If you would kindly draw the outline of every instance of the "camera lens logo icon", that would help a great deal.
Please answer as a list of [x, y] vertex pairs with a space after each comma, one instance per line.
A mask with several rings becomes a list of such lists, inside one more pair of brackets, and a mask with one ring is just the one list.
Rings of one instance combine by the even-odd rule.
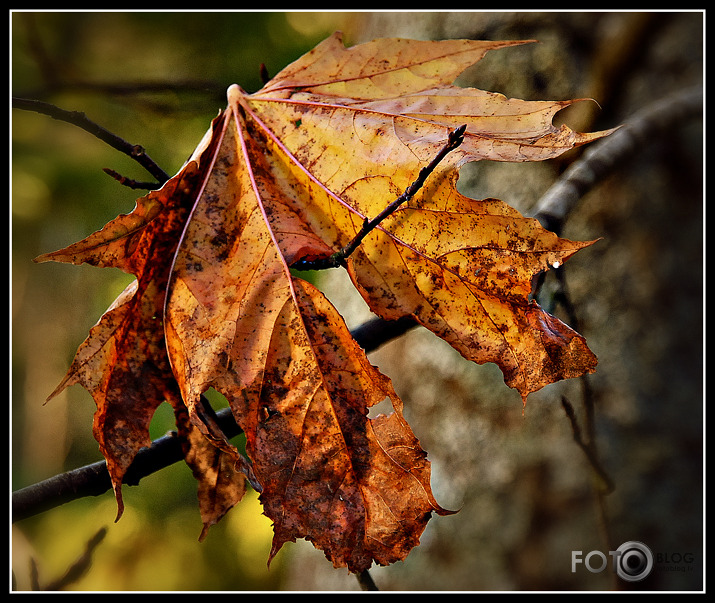
[[653, 556], [651, 550], [645, 544], [635, 541], [630, 541], [622, 544], [617, 550], [617, 556], [615, 557], [616, 573], [623, 580], [632, 582], [642, 580], [649, 575], [653, 567]]

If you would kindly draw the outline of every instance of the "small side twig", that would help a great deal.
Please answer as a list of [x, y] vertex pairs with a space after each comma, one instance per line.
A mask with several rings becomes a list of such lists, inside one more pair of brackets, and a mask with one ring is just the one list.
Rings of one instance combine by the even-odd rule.
[[132, 158], [158, 180], [160, 187], [171, 177], [149, 157], [143, 147], [139, 145], [133, 145], [89, 119], [83, 112], [65, 110], [46, 102], [31, 99], [13, 98], [12, 107], [18, 109], [37, 112], [74, 125], [86, 131], [107, 144]]
[[315, 260], [298, 260], [291, 267], [297, 270], [317, 270], [340, 267], [345, 267], [347, 259], [357, 248], [368, 234], [393, 213], [404, 203], [410, 200], [424, 185], [427, 179], [446, 155], [460, 146], [463, 142], [466, 129], [466, 124], [451, 131], [445, 144], [432, 161], [426, 166], [421, 169], [417, 178], [399, 197], [392, 202], [375, 217], [371, 219], [366, 218], [361, 229], [349, 243], [329, 257]]
[[604, 484], [603, 493], [608, 494], [614, 490], [614, 484], [603, 467], [602, 467], [592, 444], [584, 441], [573, 407], [567, 399], [562, 396], [562, 405], [571, 424], [574, 440], [584, 453], [590, 464], [598, 476]]
[[259, 69], [259, 75], [261, 80], [264, 85], [266, 85], [270, 80], [271, 79], [267, 68], [265, 64], [261, 62]]
[[42, 591], [58, 591], [63, 590], [78, 581], [90, 568], [93, 554], [98, 545], [103, 541], [108, 531], [106, 527], [101, 527], [90, 539], [87, 543], [84, 551], [79, 557], [67, 570], [63, 576], [41, 587]]
[[103, 168], [103, 171], [122, 185], [135, 190], [155, 190], [158, 186], [158, 184], [153, 182], [143, 182], [128, 178], [122, 175], [110, 168]]

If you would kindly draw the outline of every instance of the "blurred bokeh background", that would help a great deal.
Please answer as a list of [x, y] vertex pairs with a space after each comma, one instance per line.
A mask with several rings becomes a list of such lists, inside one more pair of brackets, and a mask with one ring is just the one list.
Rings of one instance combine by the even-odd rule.
[[[702, 121], [695, 118], [654, 139], [611, 176], [586, 195], [565, 225], [564, 236], [579, 240], [603, 239], [567, 262], [566, 281], [581, 331], [600, 360], [595, 376], [553, 385], [532, 396], [523, 415], [520, 396], [505, 387], [496, 367], [468, 364], [426, 331], [416, 329], [370, 356], [392, 380], [405, 402], [407, 417], [433, 463], [433, 485], [438, 502], [461, 512], [431, 521], [420, 544], [403, 563], [371, 572], [380, 588], [402, 590], [701, 589], [703, 577], [703, 186]], [[540, 42], [495, 52], [464, 74], [459, 83], [529, 99], [594, 98], [563, 117], [574, 129], [612, 128], [652, 102], [703, 80], [703, 16], [702, 12], [612, 13], [233, 12], [229, 13], [11, 12], [11, 83], [13, 96], [44, 100], [87, 116], [130, 142], [141, 145], [168, 174], [176, 173], [225, 103], [225, 88], [236, 82], [249, 92], [260, 88], [260, 64], [272, 75], [338, 29], [348, 45], [387, 35], [417, 38], [536, 39]], [[87, 332], [131, 278], [122, 272], [58, 264], [33, 264], [32, 258], [80, 239], [131, 208], [140, 193], [119, 185], [101, 170], [107, 167], [136, 180], [149, 179], [135, 163], [77, 128], [32, 112], [12, 110], [11, 288], [12, 352], [11, 487], [15, 489], [101, 459], [91, 432], [94, 402], [81, 387], [72, 387], [45, 405]], [[303, 542], [287, 545], [267, 569], [272, 527], [251, 494], [199, 542], [200, 525], [194, 479], [181, 462], [124, 490], [127, 511], [116, 525], [113, 494], [76, 501], [13, 526], [13, 568], [19, 589], [29, 588], [29, 555], [37, 561], [41, 585], [63, 574], [100, 527], [110, 528], [76, 590], [357, 590], [357, 582]], [[472, 197], [497, 196], [527, 214], [576, 154], [543, 164], [480, 164], [465, 167], [459, 186]], [[662, 561], [642, 583], [614, 582], [610, 573], [571, 572], [571, 550], [610, 550], [628, 540], [644, 541]], [[560, 402], [566, 396], [583, 422], [584, 395], [594, 402], [598, 453], [616, 489], [606, 497], [597, 494], [599, 484], [579, 448]], [[368, 316], [339, 273], [326, 276], [323, 285], [353, 327]], [[172, 412], [160, 407], [151, 430], [156, 438], [173, 427]], [[692, 553], [692, 563], [664, 563], [677, 554]]]

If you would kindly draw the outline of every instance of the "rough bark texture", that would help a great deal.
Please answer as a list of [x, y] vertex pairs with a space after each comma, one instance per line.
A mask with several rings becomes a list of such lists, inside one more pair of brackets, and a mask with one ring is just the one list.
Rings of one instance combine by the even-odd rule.
[[[433, 463], [433, 488], [439, 503], [460, 513], [431, 522], [419, 546], [404, 563], [371, 572], [380, 589], [700, 589], [703, 581], [702, 518], [702, 360], [702, 254], [703, 250], [702, 121], [695, 118], [648, 142], [621, 168], [590, 191], [567, 218], [562, 235], [577, 240], [604, 239], [576, 256], [566, 266], [565, 280], [581, 331], [599, 358], [598, 370], [586, 382], [572, 380], [548, 387], [529, 398], [523, 417], [520, 397], [505, 386], [495, 366], [473, 366], [427, 332], [417, 328], [370, 356], [390, 376], [405, 404], [405, 413]], [[361, 14], [347, 34], [354, 43], [386, 35], [422, 38], [537, 39], [541, 42], [494, 53], [463, 77], [464, 83], [526, 99], [592, 97], [601, 105], [585, 103], [563, 118], [575, 129], [613, 127], [650, 103], [702, 80], [702, 15], [698, 13], [631, 14], [627, 13], [463, 13], [397, 14]], [[499, 197], [528, 215], [567, 163], [560, 161], [513, 165], [483, 162], [464, 171], [459, 186], [472, 197]], [[616, 581], [610, 571], [591, 573], [581, 566], [571, 573], [571, 551], [613, 550], [630, 539], [648, 544], [657, 559], [653, 570], [643, 582]], [[615, 488], [599, 502], [599, 481], [577, 444], [560, 399], [567, 397], [584, 429], [584, 394], [592, 396], [595, 415], [595, 436], [601, 462]], [[353, 577], [333, 570], [320, 554], [306, 550], [291, 563], [289, 589], [359, 589]], [[360, 322], [361, 303], [345, 298], [339, 281], [327, 289], [352, 325]], [[664, 564], [662, 554], [693, 553], [693, 563]], [[571, 324], [561, 305], [553, 311]]]

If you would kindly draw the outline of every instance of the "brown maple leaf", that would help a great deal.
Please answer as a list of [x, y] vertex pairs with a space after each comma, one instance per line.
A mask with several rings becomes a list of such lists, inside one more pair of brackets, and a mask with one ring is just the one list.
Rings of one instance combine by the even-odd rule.
[[[278, 241], [310, 257], [331, 251], [310, 233], [291, 210], [282, 204], [282, 192], [270, 179], [262, 150], [254, 138], [245, 136], [238, 112], [229, 109], [222, 117], [214, 165], [195, 206], [176, 255], [167, 300], [165, 325], [169, 355], [190, 414], [197, 424], [202, 425], [200, 394], [211, 386], [225, 395], [247, 439], [246, 449], [260, 487], [264, 511], [274, 522], [275, 535], [271, 558], [284, 542], [306, 536], [338, 566], [347, 565], [353, 572], [367, 569], [373, 560], [386, 564], [402, 558], [416, 543], [432, 511], [446, 513], [431, 496], [427, 457], [401, 415], [401, 404], [386, 377], [371, 366], [334, 308], [312, 285], [291, 275], [290, 265], [296, 255], [284, 256]], [[367, 419], [368, 408], [388, 397], [396, 410], [390, 419]]]
[[118, 520], [124, 509], [120, 490], [123, 477], [138, 451], [151, 443], [148, 428], [156, 408], [165, 400], [180, 408], [183, 404], [167, 355], [162, 324], [166, 288], [177, 243], [193, 205], [195, 191], [204, 176], [205, 168], [199, 161], [201, 146], [192, 160], [160, 189], [140, 198], [132, 212], [118, 217], [90, 236], [61, 250], [36, 257], [35, 262], [54, 261], [117, 268], [138, 277], [119, 296], [91, 330], [89, 336], [79, 348], [65, 378], [49, 396], [48, 401], [70, 385], [79, 383], [91, 393], [97, 406], [94, 418], [94, 435], [106, 460], [118, 504]]
[[[472, 200], [456, 192], [457, 167], [473, 160], [529, 161], [549, 159], [607, 133], [581, 134], [551, 125], [554, 114], [570, 102], [525, 101], [450, 85], [456, 76], [491, 50], [522, 42], [378, 40], [346, 50], [337, 33], [281, 72], [260, 91], [248, 95], [236, 85], [228, 89], [228, 103], [187, 165], [162, 188], [137, 202], [137, 208], [84, 241], [41, 258], [119, 267], [138, 276], [137, 281], [103, 317], [80, 349], [62, 387], [78, 381], [93, 393], [98, 407], [94, 431], [109, 462], [118, 499], [123, 471], [147, 438], [147, 426], [154, 409], [165, 397], [173, 403], [186, 442], [195, 442], [194, 427], [201, 435], [189, 462], [200, 475], [204, 531], [241, 497], [245, 483], [229, 475], [223, 486], [218, 478], [229, 459], [252, 480], [275, 530], [271, 558], [286, 541], [308, 538], [335, 564], [357, 572], [404, 558], [418, 540], [432, 512], [446, 514], [431, 494], [429, 462], [402, 414], [402, 405], [388, 379], [374, 368], [351, 337], [340, 315], [317, 289], [297, 276], [293, 268], [319, 266], [338, 258], [374, 312], [389, 320], [410, 315], [476, 363], [495, 362], [522, 397], [554, 381], [593, 371], [596, 361], [582, 337], [529, 300], [531, 278], [588, 245], [559, 238], [498, 200]], [[248, 465], [209, 418], [201, 396], [211, 386], [224, 394], [247, 439]], [[400, 206], [368, 231], [365, 224], [398, 197]], [[388, 398], [395, 412], [369, 419], [368, 408]], [[457, 150], [444, 144], [460, 123], [467, 129]], [[429, 181], [414, 187], [417, 176], [431, 162]], [[352, 254], [341, 252], [363, 235]]]
[[[373, 311], [388, 320], [412, 315], [474, 362], [497, 362], [508, 385], [517, 389], [523, 398], [547, 384], [593, 370], [596, 360], [580, 336], [527, 300], [533, 275], [567, 259], [586, 244], [560, 239], [498, 200], [474, 201], [456, 192], [457, 168], [466, 161], [485, 159], [504, 161], [531, 161], [549, 159], [606, 133], [582, 134], [551, 124], [555, 113], [575, 101], [522, 101], [475, 89], [462, 89], [447, 84], [489, 50], [524, 43], [453, 40], [435, 42], [395, 39], [379, 40], [346, 50], [337, 33], [281, 72], [261, 90], [249, 96], [235, 86], [229, 90], [229, 108], [240, 114], [246, 137], [261, 146], [247, 161], [259, 164], [254, 155], [261, 154], [262, 180], [298, 218], [297, 222], [334, 251], [348, 244], [366, 221], [409, 186], [422, 166], [437, 154], [452, 127], [467, 124], [464, 143], [438, 166], [431, 183], [369, 235], [348, 262], [349, 274]], [[276, 242], [289, 263], [303, 253], [299, 243], [280, 235]], [[277, 213], [268, 202], [265, 212]]]

